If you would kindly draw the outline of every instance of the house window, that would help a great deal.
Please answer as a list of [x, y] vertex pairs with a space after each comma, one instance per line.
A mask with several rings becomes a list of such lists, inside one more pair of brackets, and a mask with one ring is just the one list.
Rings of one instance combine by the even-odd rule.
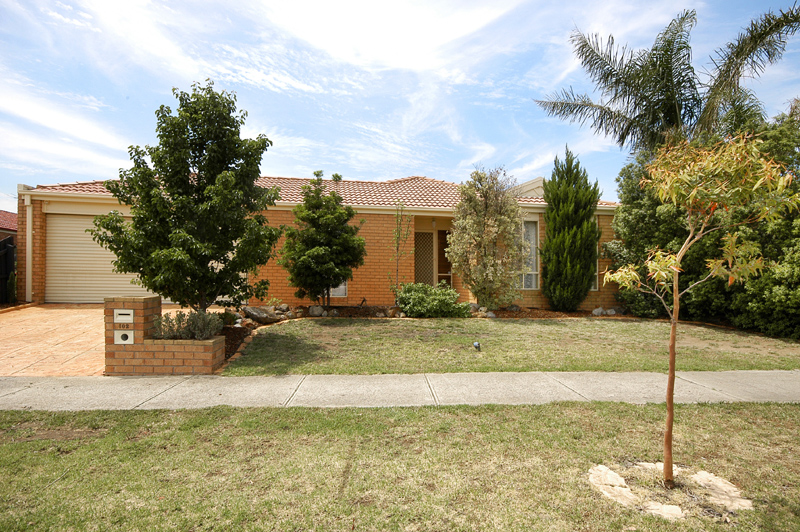
[[330, 290], [330, 297], [347, 297], [347, 280], [340, 285]]
[[539, 290], [539, 284], [538, 249], [538, 221], [524, 221], [524, 238], [530, 244], [530, 249], [528, 257], [526, 261], [525, 269], [520, 277], [521, 288], [524, 290]]

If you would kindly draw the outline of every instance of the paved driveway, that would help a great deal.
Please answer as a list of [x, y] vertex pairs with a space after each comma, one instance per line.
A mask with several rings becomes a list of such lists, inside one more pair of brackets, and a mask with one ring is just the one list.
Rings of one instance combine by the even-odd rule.
[[102, 304], [46, 304], [0, 314], [0, 376], [87, 376], [102, 375], [104, 368], [104, 312]]

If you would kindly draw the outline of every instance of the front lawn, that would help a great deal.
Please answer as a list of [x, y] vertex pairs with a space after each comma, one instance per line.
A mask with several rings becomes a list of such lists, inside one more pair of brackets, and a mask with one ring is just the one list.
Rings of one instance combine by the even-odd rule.
[[[335, 374], [365, 374], [518, 371], [632, 371], [667, 372], [669, 324], [665, 321], [614, 319], [514, 320], [442, 319], [421, 320], [309, 319], [292, 321], [261, 329], [242, 357], [232, 362], [224, 371], [225, 375]], [[715, 327], [687, 324], [680, 324], [678, 340], [678, 371], [695, 371], [800, 369], [800, 343]], [[482, 343], [480, 353], [472, 347], [475, 341]]]
[[510, 530], [589, 531], [610, 530], [717, 531], [744, 530], [797, 531], [800, 523], [800, 405], [738, 404], [678, 405], [675, 430], [675, 464], [705, 470], [732, 481], [756, 508], [726, 517], [713, 505], [686, 520], [672, 523], [610, 502], [589, 486], [587, 473], [594, 464], [610, 465], [660, 460], [663, 406], [603, 403], [563, 403], [550, 405], [383, 409], [238, 409], [223, 407], [202, 410], [107, 412], [0, 412], [0, 530], [322, 530]]

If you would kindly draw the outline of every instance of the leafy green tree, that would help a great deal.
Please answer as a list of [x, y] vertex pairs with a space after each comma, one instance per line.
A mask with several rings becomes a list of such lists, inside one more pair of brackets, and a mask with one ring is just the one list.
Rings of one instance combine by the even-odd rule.
[[241, 139], [240, 130], [247, 112], [236, 113], [236, 94], [214, 91], [211, 81], [204, 86], [193, 84], [191, 93], [172, 89], [180, 105], [175, 115], [167, 105], [156, 110], [159, 145], [129, 148], [133, 168], [120, 171], [120, 179], [106, 182], [106, 188], [123, 204], [131, 206], [132, 220], [128, 223], [118, 211], [96, 218], [91, 233], [95, 241], [115, 254], [114, 271], [137, 274], [139, 284], [151, 291], [202, 313], [213, 304], [238, 305], [247, 298], [265, 296], [269, 282], [249, 283], [244, 273], [254, 272], [269, 260], [281, 231], [269, 226], [263, 212], [277, 200], [277, 191], [256, 186], [261, 158], [271, 143], [263, 134], [254, 139]]
[[[792, 212], [772, 222], [763, 221], [737, 229], [742, 241], [754, 243], [760, 250], [766, 264], [771, 265], [760, 276], [730, 286], [721, 278], [711, 278], [685, 295], [681, 307], [683, 315], [694, 321], [719, 321], [777, 336], [800, 338], [800, 284], [796, 280], [800, 274], [793, 265], [797, 263], [792, 251], [800, 245], [800, 215]], [[647, 177], [646, 167], [653, 157], [641, 151], [635, 161], [623, 168], [617, 180], [620, 203], [612, 223], [617, 239], [604, 245], [604, 250], [613, 261], [612, 269], [640, 261], [651, 248], [677, 252], [688, 234], [687, 229], [680, 222], [684, 215], [682, 208], [660, 200], [652, 188], [640, 186], [640, 180]], [[757, 145], [761, 153], [784, 165], [797, 176], [800, 169], [800, 126], [798, 106], [794, 101], [789, 111], [768, 122], [755, 115], [744, 122], [747, 129], [757, 135], [762, 142]], [[688, 250], [682, 262], [681, 281], [689, 286], [707, 274], [706, 261], [720, 258], [725, 229], [709, 235]], [[620, 289], [618, 299], [635, 315], [650, 317], [667, 314], [657, 299], [636, 290]], [[731, 210], [731, 218], [743, 220], [752, 214], [747, 206]], [[791, 186], [794, 191], [800, 190], [798, 183], [794, 181]], [[643, 265], [638, 274], [645, 276], [646, 272]]]
[[529, 245], [524, 239], [521, 211], [514, 190], [516, 182], [501, 166], [488, 171], [477, 166], [466, 183], [459, 186], [460, 200], [455, 209], [451, 233], [448, 237], [447, 257], [454, 271], [477, 299], [479, 305], [489, 308], [497, 308], [519, 298], [519, 274], [522, 270], [528, 255]]
[[597, 183], [590, 186], [587, 173], [568, 147], [563, 164], [556, 156], [551, 179], [544, 181], [544, 199], [547, 205], [544, 215], [547, 236], [541, 248], [542, 272], [542, 291], [555, 310], [569, 312], [575, 310], [586, 297], [596, 275], [600, 230], [594, 219], [597, 203], [600, 198], [600, 192]]
[[[673, 488], [672, 434], [674, 415], [674, 389], [676, 362], [677, 327], [679, 320], [681, 297], [712, 277], [721, 277], [731, 284], [755, 276], [763, 267], [763, 262], [753, 242], [740, 242], [738, 234], [725, 235], [721, 258], [709, 261], [707, 276], [682, 289], [680, 283], [683, 261], [687, 251], [710, 234], [725, 229], [730, 229], [763, 220], [772, 221], [779, 219], [784, 209], [800, 210], [800, 195], [791, 190], [793, 175], [759, 151], [759, 142], [743, 135], [720, 143], [710, 149], [698, 148], [685, 142], [661, 149], [649, 168], [649, 176], [643, 180], [643, 184], [654, 189], [660, 200], [682, 208], [682, 222], [689, 232], [677, 253], [653, 249], [644, 264], [648, 273], [644, 278], [639, 273], [639, 264], [630, 264], [605, 275], [605, 282], [613, 281], [623, 286], [652, 294], [660, 300], [670, 318], [669, 365], [667, 396], [667, 419], [664, 440], [664, 479], [667, 487]], [[745, 219], [736, 219], [730, 212], [738, 207], [747, 207], [750, 211]]]
[[734, 41], [719, 48], [709, 70], [709, 79], [701, 82], [692, 65], [690, 33], [697, 20], [694, 10], [681, 12], [657, 37], [651, 49], [634, 51], [616, 46], [612, 35], [605, 42], [596, 35], [585, 35], [576, 30], [571, 38], [576, 56], [600, 93], [600, 102], [595, 102], [587, 94], [575, 94], [570, 87], [536, 102], [550, 115], [574, 122], [587, 123], [598, 133], [613, 137], [620, 146], [629, 146], [634, 150], [651, 150], [665, 143], [670, 137], [689, 138], [716, 131], [723, 117], [733, 108], [740, 114], [754, 102], [740, 86], [743, 77], [758, 77], [767, 65], [777, 62], [783, 54], [788, 38], [800, 28], [800, 7], [794, 5], [786, 11], [768, 12], [752, 22]]
[[295, 295], [299, 298], [308, 298], [315, 301], [326, 298], [330, 306], [330, 290], [352, 279], [352, 270], [364, 264], [366, 253], [365, 240], [357, 235], [362, 225], [349, 225], [356, 213], [353, 208], [342, 204], [342, 198], [336, 191], [336, 186], [342, 179], [339, 174], [333, 174], [331, 185], [327, 187], [322, 179], [323, 171], [316, 171], [310, 184], [302, 187], [303, 202], [293, 209], [297, 227], [286, 228], [286, 238], [279, 263], [289, 272], [289, 284], [297, 288]]

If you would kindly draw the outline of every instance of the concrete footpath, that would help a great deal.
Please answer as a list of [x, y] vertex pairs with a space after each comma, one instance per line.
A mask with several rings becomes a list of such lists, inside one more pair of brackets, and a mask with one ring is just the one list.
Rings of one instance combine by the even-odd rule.
[[[472, 373], [346, 376], [336, 375], [293, 375], [273, 377], [166, 376], [160, 377], [0, 377], [0, 410], [110, 410], [202, 408], [220, 405], [245, 407], [373, 407], [503, 404], [541, 404], [558, 401], [612, 401], [634, 403], [664, 403], [667, 375], [658, 373], [530, 372], [526, 373]], [[800, 370], [775, 371], [677, 372], [675, 401], [681, 403], [724, 402], [800, 402]]]

